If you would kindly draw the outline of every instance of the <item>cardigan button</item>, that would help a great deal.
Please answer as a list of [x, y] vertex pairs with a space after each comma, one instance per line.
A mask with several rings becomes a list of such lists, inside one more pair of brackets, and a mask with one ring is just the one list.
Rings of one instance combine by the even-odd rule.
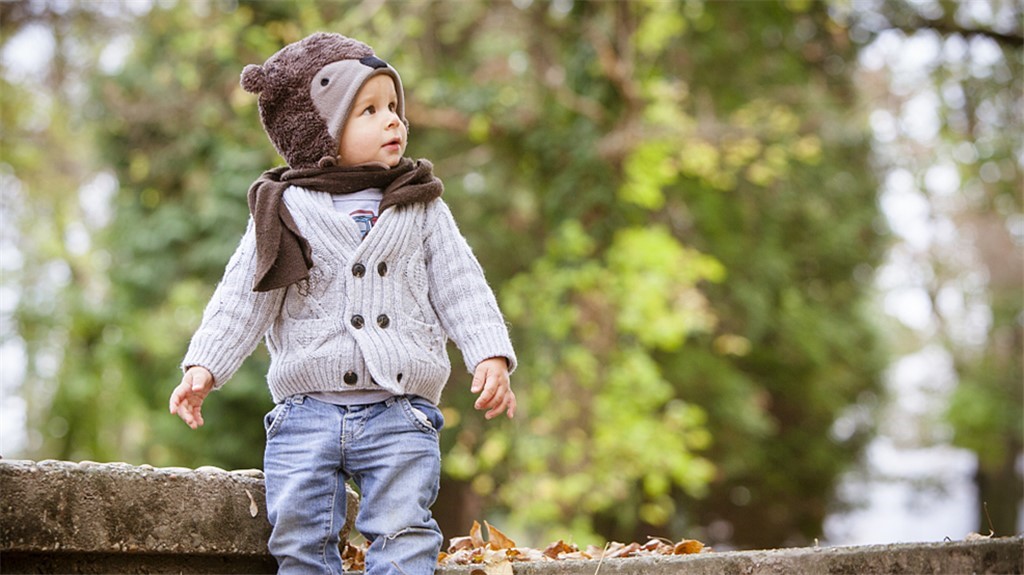
[[360, 278], [364, 276], [366, 269], [364, 265], [360, 263], [357, 263], [352, 266], [352, 273], [354, 277]]
[[350, 385], [355, 385], [358, 381], [358, 375], [353, 371], [349, 371], [344, 374], [343, 379], [344, 383]]
[[390, 325], [390, 321], [389, 317], [385, 314], [381, 314], [377, 319], [377, 324], [382, 328], [386, 328]]
[[388, 265], [384, 262], [380, 262], [377, 267], [378, 274], [383, 277], [384, 276], [385, 276], [388, 270]]
[[364, 319], [362, 316], [357, 314], [351, 318], [351, 325], [357, 329], [361, 329], [364, 325]]

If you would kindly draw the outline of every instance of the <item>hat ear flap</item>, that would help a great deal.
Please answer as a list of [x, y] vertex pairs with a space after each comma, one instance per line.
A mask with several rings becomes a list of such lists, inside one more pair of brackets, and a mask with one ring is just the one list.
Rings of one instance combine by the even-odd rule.
[[258, 94], [263, 91], [266, 83], [266, 74], [264, 68], [260, 65], [250, 64], [245, 67], [241, 75], [240, 83], [244, 90], [251, 93]]

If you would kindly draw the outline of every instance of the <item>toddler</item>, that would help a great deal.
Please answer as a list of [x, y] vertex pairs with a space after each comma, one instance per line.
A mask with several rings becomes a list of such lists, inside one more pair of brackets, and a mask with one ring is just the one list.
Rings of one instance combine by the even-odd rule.
[[371, 543], [366, 558], [366, 574], [433, 574], [443, 537], [430, 512], [440, 481], [439, 432], [445, 422], [437, 406], [451, 370], [445, 344], [449, 336], [457, 344], [473, 377], [471, 387], [486, 418], [515, 415], [516, 399], [508, 380], [517, 363], [504, 320], [479, 264], [440, 196], [443, 188], [429, 161], [405, 158], [408, 133], [402, 84], [398, 72], [361, 42], [336, 34], [317, 33], [282, 49], [263, 64], [244, 68], [240, 85], [258, 96], [261, 124], [287, 165], [264, 173], [249, 189], [250, 222], [219, 283], [183, 360], [184, 377], [171, 396], [169, 409], [193, 429], [203, 425], [201, 407], [208, 394], [226, 383], [263, 338], [272, 356], [267, 380], [275, 405], [264, 419], [267, 438], [264, 464], [268, 514], [273, 530], [268, 546], [282, 573], [343, 572], [338, 546], [345, 515], [345, 481], [352, 479], [362, 495], [355, 528]]

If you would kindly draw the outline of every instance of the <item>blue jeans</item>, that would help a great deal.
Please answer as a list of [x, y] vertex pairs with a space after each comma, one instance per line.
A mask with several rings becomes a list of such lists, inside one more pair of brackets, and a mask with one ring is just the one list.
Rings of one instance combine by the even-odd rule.
[[371, 544], [366, 556], [366, 575], [396, 574], [421, 575], [434, 573], [443, 537], [429, 509], [437, 497], [440, 478], [440, 455], [438, 433], [445, 423], [439, 409], [430, 402], [415, 396], [404, 396], [369, 405], [337, 406], [299, 395], [278, 404], [265, 417], [267, 440], [264, 465], [269, 520], [273, 526], [268, 548], [278, 561], [280, 573], [343, 573], [338, 547], [340, 530], [344, 526], [346, 501], [345, 482], [352, 478], [362, 494], [355, 527]]

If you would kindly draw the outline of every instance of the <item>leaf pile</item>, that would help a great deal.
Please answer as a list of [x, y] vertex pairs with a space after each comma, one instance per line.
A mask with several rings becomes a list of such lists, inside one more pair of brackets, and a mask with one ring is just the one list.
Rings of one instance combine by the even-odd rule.
[[[483, 527], [475, 520], [468, 536], [452, 537], [448, 550], [439, 553], [438, 565], [478, 565], [487, 567], [485, 574], [511, 573], [510, 562], [565, 560], [600, 560], [633, 557], [669, 556], [710, 552], [709, 548], [699, 541], [686, 539], [676, 542], [651, 537], [645, 544], [610, 542], [603, 548], [590, 545], [583, 551], [575, 545], [559, 539], [542, 550], [517, 546], [513, 540], [496, 528], [485, 521]], [[344, 569], [349, 570], [363, 570], [365, 554], [368, 543], [358, 548], [346, 542], [343, 551]]]

